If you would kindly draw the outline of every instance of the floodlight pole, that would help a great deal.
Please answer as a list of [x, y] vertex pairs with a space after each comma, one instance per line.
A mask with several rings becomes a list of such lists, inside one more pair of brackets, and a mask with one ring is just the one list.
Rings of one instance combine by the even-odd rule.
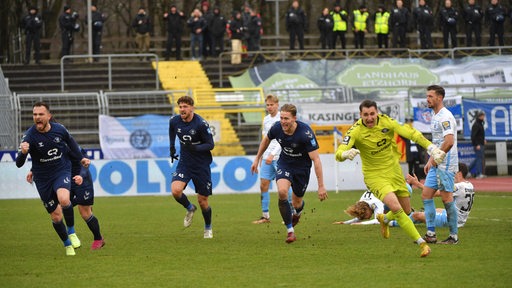
[[87, 13], [87, 20], [88, 26], [87, 24], [88, 42], [88, 51], [89, 59], [88, 57], [89, 63], [92, 63], [93, 62], [92, 53], [92, 14], [91, 10], [92, 0], [87, 0], [87, 9], [86, 7]]

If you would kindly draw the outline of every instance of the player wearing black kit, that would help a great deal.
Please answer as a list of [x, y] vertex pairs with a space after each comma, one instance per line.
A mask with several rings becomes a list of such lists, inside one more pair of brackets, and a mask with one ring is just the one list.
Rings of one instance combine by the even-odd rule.
[[184, 96], [179, 98], [177, 102], [180, 114], [171, 117], [169, 124], [170, 152], [171, 161], [178, 160], [178, 156], [174, 145], [176, 136], [180, 143], [180, 158], [176, 170], [173, 174], [171, 186], [172, 193], [175, 200], [188, 210], [184, 220], [184, 226], [189, 227], [192, 223], [193, 214], [197, 210], [196, 206], [190, 203], [187, 197], [183, 192], [189, 181], [193, 182], [205, 223], [204, 230], [204, 238], [213, 238], [211, 223], [212, 210], [208, 203], [208, 198], [212, 193], [211, 169], [212, 157], [211, 151], [214, 147], [213, 136], [208, 123], [200, 116], [194, 113], [194, 100], [188, 96]]

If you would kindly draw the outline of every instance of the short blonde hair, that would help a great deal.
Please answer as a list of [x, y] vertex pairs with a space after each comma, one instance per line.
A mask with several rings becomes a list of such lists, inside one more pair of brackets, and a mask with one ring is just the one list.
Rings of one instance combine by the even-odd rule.
[[268, 94], [265, 99], [265, 102], [270, 100], [271, 101], [275, 103], [279, 103], [279, 99], [277, 98], [278, 97], [272, 94]]

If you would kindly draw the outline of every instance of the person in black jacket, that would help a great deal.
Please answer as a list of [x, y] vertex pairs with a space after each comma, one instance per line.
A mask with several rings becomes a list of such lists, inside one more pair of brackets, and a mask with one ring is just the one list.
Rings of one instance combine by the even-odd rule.
[[136, 34], [136, 38], [135, 38], [137, 45], [139, 49], [139, 53], [149, 53], [150, 47], [151, 34], [153, 34], [153, 27], [150, 19], [148, 15], [146, 15], [145, 8], [140, 7], [137, 15], [132, 22], [132, 26], [135, 30]]
[[[260, 46], [262, 26], [262, 22], [260, 17], [257, 12], [252, 8], [250, 12], [251, 17], [247, 28], [248, 30], [248, 37], [247, 41], [248, 45], [248, 51], [257, 51], [261, 50]], [[264, 60], [262, 54], [257, 54], [255, 62], [258, 63]]]
[[231, 64], [240, 64], [241, 62], [242, 54], [237, 52], [242, 52], [242, 40], [244, 37], [244, 29], [242, 21], [241, 13], [235, 10], [233, 18], [229, 22], [229, 34], [231, 39], [231, 43], [232, 51], [238, 53], [233, 53], [231, 56]]
[[22, 23], [22, 27], [25, 31], [26, 39], [26, 51], [24, 64], [29, 64], [31, 57], [31, 47], [34, 46], [34, 58], [36, 64], [40, 64], [40, 33], [43, 22], [41, 16], [37, 14], [38, 10], [36, 7], [29, 7], [29, 13], [23, 19]]
[[431, 35], [433, 29], [434, 23], [434, 18], [432, 10], [426, 3], [425, 0], [419, 0], [419, 6], [413, 10], [413, 19], [414, 25], [419, 33], [421, 49], [433, 49], [433, 43]]
[[451, 0], [445, 0], [444, 7], [440, 9], [440, 26], [442, 27], [444, 44], [445, 49], [449, 48], [449, 41], [451, 38], [451, 47], [453, 48], [457, 47], [457, 27], [456, 27], [459, 14], [457, 10], [454, 7], [453, 9]]
[[[192, 58], [194, 60], [202, 60], [203, 54], [202, 55], [203, 49], [203, 31], [207, 26], [206, 20], [202, 17], [202, 13], [199, 9], [195, 9], [192, 13], [190, 18], [187, 20], [187, 24], [190, 29], [190, 36], [191, 40], [190, 42]], [[198, 51], [196, 51], [196, 45], [198, 45]]]
[[474, 122], [471, 129], [471, 141], [474, 149], [475, 155], [475, 161], [473, 161], [469, 168], [469, 171], [475, 170], [476, 172], [474, 173], [476, 178], [481, 178], [485, 177], [484, 170], [485, 172], [485, 146], [486, 142], [485, 137], [485, 130], [484, 126], [485, 118], [485, 112], [481, 111], [478, 111]]
[[216, 5], [213, 10], [213, 14], [208, 23], [208, 30], [211, 38], [212, 48], [211, 52], [212, 56], [216, 57], [224, 51], [224, 37], [226, 30], [227, 21], [225, 17], [220, 14], [220, 8]]
[[167, 39], [165, 56], [165, 60], [168, 61], [170, 57], [173, 44], [173, 40], [175, 42], [176, 50], [175, 56], [177, 60], [182, 60], [181, 53], [182, 37], [184, 22], [186, 17], [183, 12], [178, 10], [176, 5], [171, 5], [170, 11], [163, 14], [164, 21], [167, 21]]
[[395, 48], [399, 47], [404, 49], [406, 46], [406, 34], [408, 26], [409, 16], [409, 12], [407, 8], [403, 6], [403, 0], [396, 0], [396, 5], [391, 11], [389, 21], [389, 27], [393, 30], [392, 47]]
[[213, 17], [213, 14], [208, 1], [202, 1], [201, 8], [202, 17], [204, 18], [206, 25], [203, 29], [202, 31], [203, 37], [202, 52], [202, 56], [206, 58], [207, 57], [213, 55], [213, 44], [211, 34], [211, 32], [208, 25]]
[[304, 33], [307, 22], [306, 21], [306, 17], [305, 13], [302, 8], [299, 7], [299, 0], [294, 0], [292, 3], [292, 7], [287, 11], [286, 18], [286, 28], [289, 33], [290, 50], [295, 49], [295, 38], [297, 38], [299, 45], [299, 50], [304, 50]]
[[[92, 6], [91, 4], [91, 10], [92, 32], [92, 44], [93, 54], [100, 54], [100, 53], [102, 34], [103, 25], [106, 19], [105, 15], [100, 12], [97, 10], [97, 6], [93, 4]], [[94, 61], [98, 61], [100, 59], [98, 58], [94, 58]], [[86, 19], [86, 23], [87, 25], [87, 21]]]
[[498, 36], [498, 42], [499, 46], [504, 46], [504, 25], [505, 19], [507, 14], [505, 8], [500, 4], [498, 0], [491, 0], [489, 5], [486, 10], [485, 17], [486, 22], [489, 26], [489, 46], [495, 46], [495, 37]]
[[71, 50], [73, 43], [74, 38], [73, 37], [74, 32], [79, 32], [80, 26], [76, 21], [79, 17], [77, 12], [72, 13], [71, 7], [65, 4], [64, 9], [64, 13], [59, 17], [59, 24], [61, 31], [61, 37], [62, 43], [61, 56], [69, 55], [71, 54]]
[[320, 36], [321, 48], [324, 49], [333, 49], [333, 35], [334, 21], [332, 16], [330, 13], [328, 8], [324, 8], [321, 15], [320, 16], [317, 21], [317, 26], [320, 32]]
[[472, 39], [473, 33], [475, 36], [476, 46], [481, 46], [481, 30], [482, 20], [484, 15], [481, 8], [478, 4], [475, 4], [475, 0], [468, 0], [468, 5], [464, 6], [463, 15], [465, 21], [466, 31], [466, 46], [471, 47], [473, 43]]

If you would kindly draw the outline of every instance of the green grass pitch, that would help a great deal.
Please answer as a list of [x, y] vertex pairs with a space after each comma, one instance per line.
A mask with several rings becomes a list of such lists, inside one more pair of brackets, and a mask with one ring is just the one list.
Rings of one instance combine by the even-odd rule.
[[[398, 228], [392, 228], [390, 240], [381, 238], [378, 225], [361, 226], [331, 225], [334, 220], [350, 219], [342, 212], [348, 205], [358, 200], [362, 191], [330, 193], [328, 201], [320, 202], [315, 193], [307, 192], [305, 210], [300, 222], [296, 227], [297, 243], [285, 244], [286, 231], [281, 221], [277, 206], [277, 194], [271, 194], [271, 223], [260, 225], [250, 223], [260, 216], [259, 194], [215, 195], [209, 199], [213, 210], [214, 239], [203, 239], [203, 221], [201, 213], [196, 213], [192, 227], [183, 228], [184, 209], [170, 197], [105, 197], [96, 199], [94, 210], [100, 222], [106, 245], [101, 251], [90, 251], [92, 235], [75, 208], [76, 230], [83, 244], [74, 257], [67, 257], [61, 243], [53, 229], [49, 218], [39, 200], [0, 200], [0, 287], [356, 287], [508, 287], [512, 281], [512, 193], [491, 193], [477, 192], [472, 212], [466, 226], [459, 230], [460, 243], [452, 246], [432, 245], [432, 254], [426, 258], [419, 258], [419, 248]], [[421, 207], [420, 192], [415, 190], [412, 206]], [[438, 238], [448, 237], [448, 230], [438, 229]], [[425, 234], [425, 225], [418, 225], [419, 234]], [[441, 205], [440, 199], [436, 199], [436, 206]], [[193, 203], [197, 202], [195, 197], [189, 197]]]

